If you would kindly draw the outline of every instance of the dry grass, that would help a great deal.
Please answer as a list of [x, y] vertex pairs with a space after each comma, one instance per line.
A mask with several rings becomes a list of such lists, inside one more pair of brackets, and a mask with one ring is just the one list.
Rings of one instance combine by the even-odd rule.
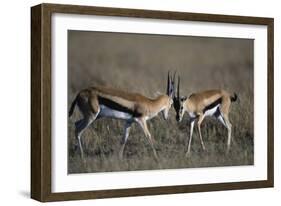
[[[230, 119], [233, 125], [233, 140], [230, 153], [225, 155], [227, 131], [218, 121], [207, 117], [202, 124], [202, 133], [207, 150], [203, 153], [198, 138], [198, 131], [195, 129], [192, 145], [192, 153], [190, 158], [185, 158], [186, 144], [189, 132], [188, 122], [189, 118], [186, 113], [183, 122], [177, 123], [175, 119], [175, 111], [171, 109], [169, 115], [169, 120], [165, 121], [160, 115], [148, 122], [149, 129], [156, 142], [156, 146], [162, 169], [239, 165], [246, 165], [253, 164], [254, 160], [253, 107], [253, 40], [235, 39], [161, 36], [155, 35], [140, 35], [69, 31], [68, 48], [68, 109], [78, 91], [92, 85], [103, 85], [140, 93], [149, 97], [155, 97], [157, 92], [165, 92], [167, 70], [176, 70], [181, 74], [181, 93], [187, 95], [197, 91], [214, 88], [222, 88], [238, 94], [240, 101], [232, 104], [230, 115]], [[69, 158], [68, 165], [68, 172], [72, 173], [159, 169], [160, 165], [154, 160], [152, 151], [141, 129], [135, 124], [132, 128], [124, 153], [124, 160], [119, 160], [118, 154], [121, 147], [120, 143], [125, 123], [121, 120], [103, 119], [95, 121], [83, 134], [83, 143], [87, 161], [82, 161], [79, 154], [79, 150], [74, 150], [74, 122], [82, 117], [76, 109], [74, 114], [68, 122], [68, 154]]]

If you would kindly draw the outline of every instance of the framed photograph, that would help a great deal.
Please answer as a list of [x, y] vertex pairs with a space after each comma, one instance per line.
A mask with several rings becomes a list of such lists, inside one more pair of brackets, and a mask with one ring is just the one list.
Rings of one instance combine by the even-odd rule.
[[42, 4], [31, 8], [31, 122], [31, 197], [42, 202], [130, 196], [196, 192], [273, 187], [274, 173], [273, 156], [274, 152], [273, 131], [273, 38], [274, 20], [270, 18], [158, 11], [69, 5]]

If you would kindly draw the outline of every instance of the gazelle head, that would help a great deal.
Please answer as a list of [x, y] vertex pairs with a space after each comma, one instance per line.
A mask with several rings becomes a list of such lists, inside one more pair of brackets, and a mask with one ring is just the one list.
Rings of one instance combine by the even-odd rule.
[[185, 110], [184, 106], [185, 102], [187, 99], [187, 97], [185, 96], [180, 96], [180, 78], [178, 75], [178, 80], [177, 95], [174, 95], [173, 102], [174, 108], [176, 112], [176, 119], [179, 123], [182, 120]]
[[177, 73], [174, 73], [173, 78], [170, 76], [170, 72], [168, 72], [167, 85], [167, 87], [166, 94], [168, 98], [166, 98], [166, 100], [164, 108], [162, 111], [164, 119], [167, 120], [168, 116], [169, 109], [170, 109], [173, 103], [173, 100], [175, 92], [175, 74]]

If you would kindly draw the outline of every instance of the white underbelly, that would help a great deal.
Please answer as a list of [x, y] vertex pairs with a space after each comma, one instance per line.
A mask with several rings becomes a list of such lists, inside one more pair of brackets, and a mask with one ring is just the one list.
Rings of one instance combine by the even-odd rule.
[[125, 119], [125, 120], [133, 118], [132, 117], [132, 115], [128, 113], [123, 112], [115, 110], [112, 109], [104, 105], [100, 105], [100, 111], [98, 116], [99, 118], [102, 117], [108, 117], [120, 119]]
[[205, 111], [204, 115], [207, 116], [212, 116], [216, 113], [218, 108], [220, 105], [219, 103], [218, 105], [210, 109]]

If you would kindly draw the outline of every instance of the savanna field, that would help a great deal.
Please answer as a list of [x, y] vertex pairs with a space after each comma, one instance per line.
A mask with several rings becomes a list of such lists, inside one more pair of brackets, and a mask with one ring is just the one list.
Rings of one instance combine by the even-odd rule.
[[175, 110], [171, 107], [168, 120], [164, 120], [161, 114], [148, 121], [149, 130], [155, 141], [155, 146], [160, 162], [155, 161], [152, 150], [139, 125], [133, 124], [124, 152], [123, 159], [119, 159], [120, 143], [123, 135], [125, 121], [105, 118], [94, 121], [82, 135], [82, 142], [85, 154], [85, 162], [81, 159], [79, 149], [75, 147], [75, 129], [74, 122], [82, 118], [76, 106], [73, 116], [68, 119], [68, 173], [82, 173], [120, 171], [203, 167], [248, 165], [254, 164], [254, 95], [253, 86], [254, 82], [253, 47], [253, 40], [241, 39], [168, 36], [93, 32], [68, 31], [68, 109], [79, 91], [90, 86], [101, 85], [141, 94], [154, 99], [160, 93], [166, 92], [167, 71], [176, 71], [181, 77], [181, 95], [188, 96], [192, 93], [209, 89], [223, 89], [233, 94], [233, 92], [238, 94], [238, 101], [232, 103], [229, 116], [232, 126], [232, 140], [230, 152], [226, 155], [227, 129], [217, 120], [212, 117], [206, 117], [201, 126], [202, 135], [207, 150], [203, 151], [200, 144], [198, 131], [195, 125], [191, 148], [191, 153], [190, 157], [185, 157], [189, 135], [189, 117], [186, 112], [182, 122], [178, 123], [175, 118]]

